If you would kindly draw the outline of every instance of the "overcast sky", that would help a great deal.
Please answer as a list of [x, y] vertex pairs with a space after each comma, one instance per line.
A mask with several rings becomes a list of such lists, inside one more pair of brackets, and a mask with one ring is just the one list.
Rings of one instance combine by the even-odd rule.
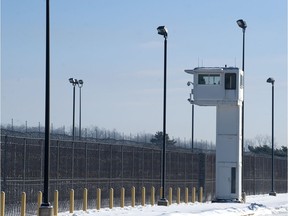
[[[183, 1], [151, 0], [140, 1], [126, 0], [50, 0], [51, 33], [51, 121], [54, 127], [66, 126], [67, 130], [72, 126], [72, 85], [67, 81], [71, 77], [83, 80], [82, 97], [82, 128], [96, 126], [125, 133], [154, 133], [162, 130], [163, 96], [163, 37], [157, 34], [157, 27], [164, 24], [169, 30], [167, 69], [168, 74], [167, 89], [167, 133], [173, 137], [179, 137], [187, 140], [191, 138], [191, 105], [187, 102], [191, 88], [187, 86], [187, 81], [191, 80], [191, 75], [185, 73], [183, 69], [192, 69], [198, 66], [236, 66], [241, 68], [242, 60], [242, 31], [235, 22], [239, 19], [247, 21], [245, 67], [245, 138], [251, 139], [258, 135], [271, 135], [271, 84], [265, 83], [268, 77], [275, 77], [275, 137], [277, 145], [287, 145], [287, 0], [281, 0], [223, 0]], [[12, 117], [15, 125], [24, 125], [26, 120], [29, 126], [45, 125], [45, 0], [1, 0], [1, 124], [10, 125]], [[209, 140], [215, 142], [216, 127], [216, 107], [196, 107], [195, 108], [195, 139]], [[76, 88], [76, 127], [78, 124], [79, 88]]]

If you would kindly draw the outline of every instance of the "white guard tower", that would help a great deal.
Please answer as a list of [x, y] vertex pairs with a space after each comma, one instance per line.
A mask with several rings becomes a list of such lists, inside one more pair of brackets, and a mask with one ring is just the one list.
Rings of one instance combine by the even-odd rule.
[[241, 201], [242, 183], [241, 185], [242, 175], [242, 156], [241, 139], [242, 141], [241, 127], [243, 92], [243, 72], [239, 69], [235, 67], [222, 67], [198, 67], [192, 70], [185, 70], [185, 72], [193, 75], [193, 98], [194, 104], [202, 106], [217, 106], [216, 125], [216, 201]]

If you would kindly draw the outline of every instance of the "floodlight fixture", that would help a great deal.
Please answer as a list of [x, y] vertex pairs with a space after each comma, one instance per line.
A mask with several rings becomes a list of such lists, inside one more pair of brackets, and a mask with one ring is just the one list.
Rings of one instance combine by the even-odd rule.
[[271, 83], [273, 85], [275, 81], [274, 78], [270, 77], [269, 77], [266, 82], [269, 83]]
[[240, 19], [236, 21], [239, 27], [243, 29], [244, 32], [247, 27], [247, 26], [246, 22], [242, 19]]
[[189, 81], [187, 83], [188, 86], [193, 85], [193, 82]]
[[84, 84], [83, 80], [78, 80], [78, 82], [77, 83], [79, 88], [82, 88], [83, 84]]
[[165, 39], [166, 38], [168, 37], [168, 29], [164, 26], [159, 26], [157, 29], [159, 35], [163, 35]]
[[78, 84], [78, 80], [73, 78], [69, 78], [69, 82], [74, 86], [77, 84]]

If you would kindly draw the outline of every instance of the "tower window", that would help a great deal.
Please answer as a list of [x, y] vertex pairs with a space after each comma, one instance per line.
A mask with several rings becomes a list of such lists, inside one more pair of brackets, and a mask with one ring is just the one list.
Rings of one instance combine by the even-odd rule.
[[232, 167], [231, 170], [231, 193], [236, 193], [236, 167]]
[[227, 89], [230, 90], [228, 89], [235, 90], [236, 88], [236, 73], [226, 73], [225, 76], [225, 89]]
[[240, 88], [244, 88], [244, 79], [242, 73], [240, 76]]
[[198, 84], [203, 85], [220, 85], [220, 74], [199, 74], [198, 77]]

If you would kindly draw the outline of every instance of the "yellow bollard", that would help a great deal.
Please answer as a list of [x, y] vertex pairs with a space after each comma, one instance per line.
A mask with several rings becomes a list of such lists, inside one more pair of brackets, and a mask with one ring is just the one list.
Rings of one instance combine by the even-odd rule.
[[74, 191], [72, 188], [70, 191], [70, 213], [73, 213], [74, 211]]
[[38, 192], [37, 201], [37, 207], [38, 207], [37, 211], [37, 215], [39, 216], [40, 212], [39, 214], [39, 209], [42, 203], [42, 192], [40, 191]]
[[84, 188], [83, 195], [83, 211], [87, 211], [87, 206], [88, 192], [87, 188]]
[[97, 194], [96, 209], [99, 210], [100, 210], [101, 206], [101, 189], [99, 188], [97, 188]]
[[152, 185], [151, 190], [150, 204], [153, 205], [151, 206], [155, 205], [155, 189]]
[[109, 199], [109, 208], [112, 209], [113, 208], [114, 200], [113, 201], [114, 197], [114, 192], [113, 188], [110, 188]]
[[53, 206], [54, 212], [54, 216], [57, 216], [58, 214], [58, 199], [59, 195], [58, 190], [55, 190], [54, 193], [54, 202]]
[[0, 207], [1, 209], [0, 216], [4, 216], [5, 214], [5, 192], [2, 191], [1, 194], [1, 200]]
[[181, 190], [179, 186], [177, 189], [177, 204], [180, 204], [180, 202]]
[[163, 192], [163, 187], [160, 187], [160, 200], [162, 198]]
[[196, 189], [194, 186], [192, 189], [192, 203], [195, 203], [196, 199]]
[[203, 187], [200, 187], [199, 196], [199, 202], [202, 203], [203, 199]]
[[26, 214], [26, 193], [24, 192], [22, 192], [21, 201], [21, 216], [25, 216]]
[[134, 207], [135, 207], [135, 187], [133, 186], [131, 190], [131, 206]]
[[123, 187], [121, 188], [120, 201], [120, 207], [123, 208], [124, 208], [125, 204], [125, 188]]
[[145, 206], [146, 200], [146, 191], [145, 187], [142, 187], [142, 203], [141, 201], [142, 206]]
[[189, 190], [186, 186], [185, 191], [185, 202], [187, 205], [189, 198]]
[[170, 206], [172, 204], [172, 200], [173, 196], [172, 198], [173, 193], [172, 195], [173, 191], [173, 190], [171, 187], [169, 189], [168, 200]]
[[54, 202], [53, 206], [54, 212], [54, 216], [57, 216], [58, 214], [58, 199], [59, 195], [58, 194], [58, 190], [55, 190], [54, 193]]

